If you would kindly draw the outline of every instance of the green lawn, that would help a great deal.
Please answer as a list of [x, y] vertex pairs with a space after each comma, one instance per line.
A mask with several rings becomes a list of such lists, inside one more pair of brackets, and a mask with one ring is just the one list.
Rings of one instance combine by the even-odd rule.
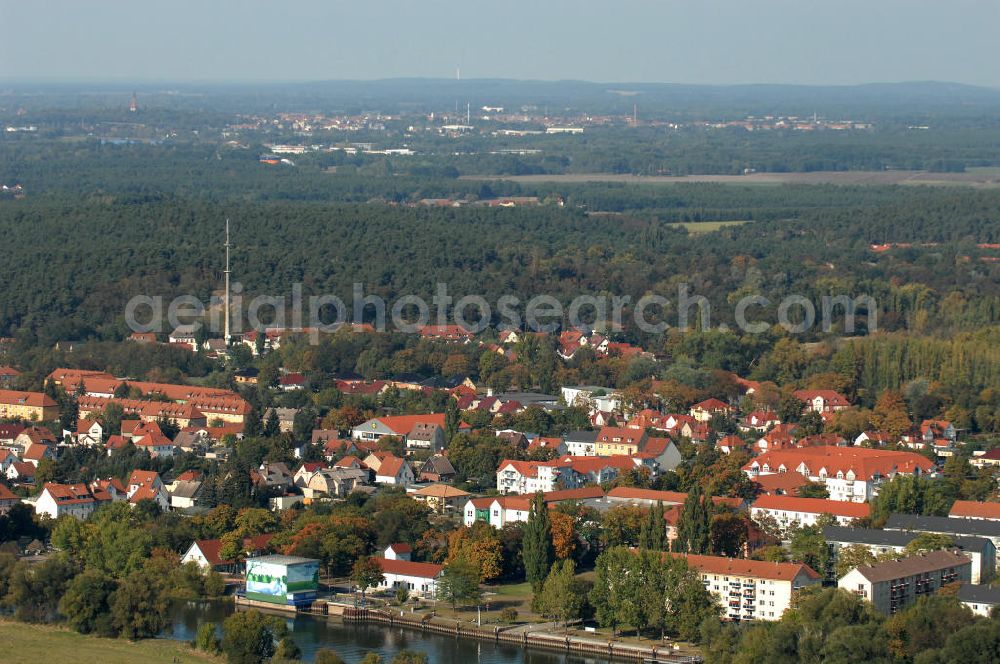
[[717, 231], [723, 228], [742, 225], [750, 222], [743, 220], [734, 220], [730, 221], [716, 221], [694, 222], [681, 222], [670, 224], [672, 226], [685, 228], [691, 234], [705, 233]]
[[0, 643], [4, 644], [0, 659], [7, 664], [36, 664], [41, 661], [64, 662], [91, 662], [103, 664], [132, 664], [139, 662], [146, 664], [203, 664], [207, 662], [221, 662], [221, 659], [193, 651], [184, 643], [167, 640], [150, 640], [133, 643], [122, 639], [107, 639], [83, 635], [58, 627], [33, 625], [15, 622], [0, 621]]

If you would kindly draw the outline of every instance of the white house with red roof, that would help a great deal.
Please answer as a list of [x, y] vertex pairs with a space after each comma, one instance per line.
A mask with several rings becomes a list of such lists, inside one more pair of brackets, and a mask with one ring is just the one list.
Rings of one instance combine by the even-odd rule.
[[80, 418], [77, 424], [77, 428], [74, 437], [77, 444], [82, 445], [93, 446], [102, 445], [104, 441], [104, 427], [97, 419], [88, 419]]
[[391, 454], [373, 454], [365, 459], [365, 464], [375, 472], [374, 483], [400, 486], [407, 486], [414, 483], [415, 477], [412, 469], [406, 460]]
[[36, 466], [28, 462], [17, 461], [9, 464], [5, 473], [7, 480], [16, 484], [33, 484], [36, 472]]
[[690, 415], [700, 422], [708, 422], [715, 416], [723, 416], [731, 414], [734, 409], [728, 404], [716, 398], [710, 398], [693, 405], [689, 411]]
[[382, 557], [375, 558], [381, 569], [384, 577], [377, 589], [389, 591], [399, 588], [404, 588], [412, 595], [424, 597], [435, 597], [437, 590], [437, 584], [443, 573], [445, 566], [431, 563], [415, 562], [405, 559], [393, 559]]
[[777, 621], [791, 605], [795, 592], [803, 588], [821, 583], [821, 576], [808, 566], [800, 563], [780, 563], [702, 555], [668, 554], [685, 559], [689, 567], [700, 575], [706, 590], [713, 595], [723, 609], [723, 616], [733, 621], [752, 620]]
[[857, 519], [862, 519], [870, 516], [870, 504], [812, 498], [804, 498], [786, 495], [760, 495], [750, 507], [751, 516], [758, 521], [761, 516], [768, 516], [775, 519], [782, 528], [811, 526], [817, 523], [821, 515], [827, 514], [834, 517], [839, 525], [847, 526]]
[[992, 521], [1000, 521], [1000, 503], [996, 502], [984, 502], [961, 500], [956, 500], [953, 504], [948, 516], [952, 518], [961, 518], [976, 519]]
[[85, 483], [71, 484], [46, 483], [34, 506], [36, 514], [48, 516], [54, 519], [67, 515], [82, 519], [89, 517], [103, 501], [99, 500]]
[[[375, 442], [384, 437], [388, 436], [402, 438], [410, 447], [409, 436], [414, 435], [414, 447], [429, 448], [438, 444], [443, 444], [443, 432], [447, 429], [446, 417], [445, 413], [429, 413], [429, 414], [386, 416], [371, 419], [353, 428], [351, 434], [352, 438], [359, 441], [366, 441]], [[467, 424], [461, 423], [457, 429], [466, 432], [469, 428]], [[434, 427], [440, 428], [440, 434], [434, 433]], [[429, 431], [431, 435], [425, 435]]]
[[144, 449], [149, 453], [152, 458], [173, 456], [177, 447], [173, 442], [157, 427], [137, 439], [133, 440], [133, 444], [140, 449]]
[[845, 410], [850, 407], [850, 402], [844, 396], [833, 390], [799, 390], [794, 392], [794, 396], [803, 402], [805, 411], [811, 410], [821, 414], [830, 414], [840, 411]]
[[935, 465], [924, 456], [910, 452], [852, 447], [818, 446], [768, 452], [760, 455], [744, 465], [743, 470], [752, 479], [765, 475], [786, 472], [797, 472], [815, 482], [825, 484], [832, 501], [867, 502], [876, 495], [881, 484], [898, 475], [934, 477], [936, 472]]
[[775, 426], [781, 424], [781, 420], [774, 412], [765, 410], [755, 410], [747, 414], [741, 421], [739, 425], [739, 429], [744, 432], [750, 432], [752, 431], [762, 433], [766, 432]]
[[[466, 501], [463, 511], [463, 524], [470, 527], [477, 521], [485, 521], [499, 530], [509, 523], [526, 522], [529, 516], [531, 504], [534, 494], [528, 495], [509, 495], [472, 498]], [[600, 487], [594, 486], [571, 489], [543, 492], [543, 501], [550, 508], [560, 503], [600, 499], [604, 497], [604, 492]]]
[[403, 543], [394, 543], [387, 546], [383, 554], [383, 558], [390, 560], [403, 560], [407, 561], [411, 560], [412, 548], [409, 544]]
[[[239, 571], [239, 561], [232, 559], [223, 559], [220, 554], [223, 544], [221, 539], [205, 539], [194, 541], [182, 557], [181, 564], [193, 563], [205, 571], [212, 570], [219, 572], [235, 573]], [[251, 537], [244, 538], [243, 545], [243, 554], [250, 556], [254, 556], [262, 554], [268, 551], [273, 534], [264, 534]]]
[[134, 470], [129, 478], [126, 489], [128, 500], [133, 506], [141, 500], [151, 500], [158, 504], [162, 511], [168, 511], [170, 507], [170, 496], [158, 473], [153, 471]]

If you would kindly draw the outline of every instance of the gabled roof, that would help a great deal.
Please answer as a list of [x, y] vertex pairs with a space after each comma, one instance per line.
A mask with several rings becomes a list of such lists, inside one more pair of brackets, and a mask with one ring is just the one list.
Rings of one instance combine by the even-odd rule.
[[397, 435], [403, 436], [407, 435], [419, 424], [433, 424], [439, 426], [442, 430], [446, 428], [446, 415], [443, 413], [429, 413], [431, 414], [387, 416], [374, 418], [384, 426], [392, 431]]
[[989, 519], [990, 520], [1000, 520], [1000, 503], [994, 502], [978, 502], [974, 501], [956, 500], [949, 513], [949, 517]]
[[817, 580], [821, 577], [807, 565], [799, 563], [791, 563], [771, 562], [703, 555], [670, 553], [669, 555], [686, 559], [689, 567], [703, 574], [723, 575], [749, 577], [785, 581], [792, 581], [804, 573], [810, 579]]
[[390, 454], [381, 459], [381, 463], [376, 471], [376, 476], [387, 477], [396, 477], [406, 463], [404, 459], [395, 456]]
[[935, 571], [946, 568], [957, 567], [964, 565], [971, 565], [971, 559], [960, 553], [944, 550], [939, 550], [900, 559], [882, 562], [871, 566], [860, 566], [856, 568], [859, 573], [872, 583], [882, 582]]
[[413, 495], [422, 497], [445, 498], [460, 498], [471, 495], [467, 492], [446, 484], [433, 484], [415, 491]]
[[731, 408], [727, 403], [715, 398], [710, 398], [693, 405], [691, 411], [698, 410], [713, 411], [726, 410], [730, 410]]
[[821, 398], [830, 406], [849, 406], [850, 404], [846, 397], [833, 390], [798, 390], [793, 393], [795, 397], [803, 401], [812, 401], [817, 397]]
[[865, 481], [877, 477], [888, 477], [895, 473], [912, 474], [918, 469], [923, 473], [932, 473], [935, 469], [934, 464], [924, 456], [911, 452], [856, 447], [817, 446], [795, 449], [770, 451], [762, 454], [744, 465], [743, 470], [763, 469], [766, 464], [769, 468], [769, 472], [778, 472], [782, 466], [786, 472], [792, 472], [802, 467], [809, 476], [819, 476], [824, 469], [827, 476], [834, 477], [839, 472], [847, 473], [852, 470], [856, 479]]
[[95, 502], [95, 498], [90, 489], [85, 483], [71, 484], [60, 484], [51, 482], [44, 485], [43, 492], [48, 492], [58, 505], [79, 504], [91, 503]]
[[853, 518], [863, 518], [870, 516], [870, 505], [866, 503], [857, 503], [845, 501], [838, 501], [815, 498], [802, 498], [794, 496], [778, 495], [762, 495], [757, 498], [752, 507], [756, 509], [779, 510], [784, 511], [815, 514], [830, 514], [834, 516]]
[[384, 558], [375, 558], [384, 573], [428, 579], [434, 579], [443, 572], [445, 566], [429, 563], [416, 562], [401, 560], [392, 560]]
[[11, 405], [20, 405], [41, 408], [52, 408], [58, 405], [56, 401], [44, 393], [7, 390], [0, 390], [0, 404]]
[[[215, 566], [231, 564], [235, 562], [234, 560], [222, 560], [219, 554], [222, 547], [222, 543], [221, 539], [207, 539], [205, 540], [196, 540], [194, 544], [197, 545], [202, 554], [211, 566]], [[245, 544], [249, 544], [246, 549], [252, 551], [257, 551], [266, 549], [270, 541], [273, 537], [273, 534], [264, 534], [245, 539]]]

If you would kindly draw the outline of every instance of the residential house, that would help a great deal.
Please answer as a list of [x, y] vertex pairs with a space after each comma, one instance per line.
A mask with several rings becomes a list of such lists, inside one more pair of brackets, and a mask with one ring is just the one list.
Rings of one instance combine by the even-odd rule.
[[347, 468], [323, 468], [316, 471], [309, 476], [302, 488], [304, 496], [311, 499], [320, 497], [343, 498], [366, 485], [369, 476], [367, 471]]
[[76, 442], [81, 445], [94, 446], [102, 445], [104, 441], [104, 427], [99, 420], [89, 420], [82, 418], [78, 419], [76, 434]]
[[[181, 564], [193, 563], [205, 571], [211, 570], [222, 573], [235, 574], [240, 573], [240, 565], [237, 559], [223, 559], [220, 554], [223, 544], [221, 539], [195, 540], [182, 557]], [[244, 538], [242, 554], [246, 557], [252, 557], [267, 553], [270, 549], [270, 544], [273, 534], [264, 534], [251, 537]]]
[[983, 502], [960, 500], [956, 500], [952, 506], [948, 516], [954, 518], [959, 518], [980, 519], [994, 521], [1000, 521], [1000, 503], [994, 502]]
[[9, 366], [0, 366], [0, 389], [4, 389], [9, 390], [14, 387], [21, 373], [21, 372], [14, 368]]
[[287, 373], [280, 376], [278, 380], [279, 389], [286, 392], [303, 390], [306, 385], [306, 377], [300, 373]]
[[756, 410], [749, 413], [743, 418], [738, 426], [740, 430], [747, 433], [752, 432], [765, 433], [777, 425], [781, 424], [781, 421], [774, 412], [765, 410]]
[[703, 423], [709, 422], [714, 416], [728, 416], [735, 410], [728, 404], [718, 399], [710, 398], [692, 406], [689, 412], [690, 416]]
[[12, 420], [31, 421], [52, 421], [59, 418], [59, 407], [57, 402], [46, 394], [38, 392], [29, 392], [9, 390], [0, 390], [0, 418]]
[[996, 606], [1000, 606], [1000, 588], [991, 586], [970, 584], [962, 584], [959, 588], [957, 594], [958, 601], [972, 611], [976, 616], [991, 617]]
[[437, 424], [421, 422], [416, 424], [405, 437], [406, 443], [406, 448], [408, 453], [419, 450], [425, 450], [437, 453], [444, 449], [445, 441], [445, 436], [443, 428]]
[[383, 553], [383, 558], [390, 560], [411, 560], [412, 548], [410, 545], [403, 543], [394, 543], [387, 546]]
[[365, 459], [365, 464], [375, 472], [374, 481], [378, 484], [386, 484], [400, 486], [407, 486], [414, 483], [415, 479], [412, 469], [407, 461], [391, 454], [386, 454], [380, 458], [374, 454]]
[[14, 462], [9, 465], [5, 473], [7, 480], [15, 484], [33, 484], [36, 472], [36, 466], [28, 462]]
[[596, 443], [598, 431], [573, 431], [564, 435], [565, 454], [572, 456], [596, 456]]
[[405, 588], [411, 595], [432, 598], [436, 595], [438, 581], [444, 572], [444, 566], [430, 563], [415, 562], [399, 559], [382, 558], [375, 558], [381, 569], [384, 577], [378, 589], [390, 591], [399, 588]]
[[824, 484], [832, 501], [867, 502], [877, 495], [879, 487], [884, 483], [899, 475], [922, 477], [934, 477], [936, 472], [934, 464], [924, 456], [911, 452], [853, 447], [818, 446], [765, 452], [743, 466], [743, 470], [752, 480], [764, 475], [788, 472], [797, 472], [812, 481]]
[[[467, 501], [463, 509], [463, 523], [467, 526], [471, 526], [477, 521], [484, 521], [498, 529], [509, 523], [526, 522], [528, 518], [533, 495], [505, 495], [492, 497], [474, 498]], [[599, 487], [584, 487], [574, 489], [543, 492], [543, 501], [550, 509], [561, 502], [585, 502], [602, 498], [605, 492]]]
[[[422, 432], [426, 438], [426, 432], [435, 425], [442, 431], [439, 438], [433, 433], [432, 443], [440, 440], [441, 447], [443, 447], [444, 432], [447, 427], [445, 413], [430, 413], [430, 414], [389, 416], [374, 418], [353, 428], [351, 434], [353, 439], [357, 440], [374, 442], [386, 436], [402, 438], [409, 448], [408, 438], [411, 433]], [[415, 441], [415, 447], [426, 446], [425, 450], [430, 448], [426, 440]], [[467, 426], [459, 428], [467, 430]]]
[[815, 525], [823, 514], [833, 516], [839, 524], [848, 525], [855, 520], [870, 517], [870, 504], [782, 495], [762, 495], [757, 497], [750, 509], [752, 517], [758, 522], [765, 516], [773, 518], [783, 528]]
[[838, 586], [867, 600], [880, 612], [886, 615], [893, 615], [915, 602], [919, 598], [936, 594], [943, 586], [955, 583], [970, 583], [972, 562], [969, 557], [956, 551], [940, 550], [901, 559], [883, 562], [870, 566], [856, 567], [839, 579]]
[[54, 445], [38, 443], [30, 443], [24, 450], [22, 457], [22, 461], [33, 464], [36, 468], [42, 460], [47, 460], [54, 461], [57, 457], [57, 447]]
[[60, 484], [51, 482], [45, 484], [41, 493], [35, 502], [35, 513], [40, 516], [44, 515], [54, 519], [67, 515], [82, 519], [89, 517], [97, 508], [101, 504], [87, 485], [83, 483], [75, 484]]
[[460, 509], [468, 499], [470, 493], [446, 484], [433, 484], [417, 490], [410, 494], [412, 498], [427, 505], [435, 512], [442, 512]]
[[422, 482], [449, 482], [453, 480], [456, 474], [454, 467], [446, 456], [439, 454], [431, 457], [421, 465], [417, 481]]
[[176, 449], [174, 442], [169, 439], [158, 426], [154, 428], [150, 428], [140, 437], [132, 441], [135, 446], [148, 452], [152, 458], [173, 456]]
[[813, 411], [822, 414], [830, 414], [844, 410], [850, 407], [849, 401], [842, 395], [832, 390], [799, 390], [794, 392], [794, 396], [803, 402], [805, 411]]
[[754, 620], [769, 621], [779, 620], [792, 603], [794, 595], [800, 589], [821, 583], [821, 576], [808, 566], [800, 563], [780, 563], [702, 555], [667, 554], [684, 558], [690, 568], [700, 575], [706, 590], [713, 595], [722, 608], [722, 615], [732, 621]]
[[283, 492], [289, 490], [294, 484], [294, 475], [284, 462], [274, 462], [270, 463], [262, 463], [259, 468], [259, 472], [267, 489], [274, 489]]
[[14, 505], [20, 504], [20, 498], [15, 494], [4, 484], [0, 484], [0, 515], [6, 515]]
[[983, 537], [993, 542], [994, 546], [1000, 549], [1000, 522], [981, 519], [959, 518], [914, 515], [904, 514], [891, 514], [885, 525], [885, 530], [892, 530], [949, 535], [953, 537], [962, 536]]
[[637, 453], [648, 437], [647, 431], [634, 429], [605, 426], [599, 431], [595, 441], [594, 451], [597, 456], [627, 455], [633, 455]]
[[174, 480], [167, 488], [170, 499], [170, 507], [173, 509], [188, 509], [197, 506], [198, 500], [198, 494], [200, 493], [203, 483], [197, 480]]
[[133, 470], [127, 483], [127, 494], [128, 500], [133, 506], [142, 500], [151, 500], [157, 504], [162, 511], [168, 511], [170, 507], [170, 497], [158, 473], [154, 471]]
[[[835, 559], [843, 547], [860, 545], [869, 549], [873, 555], [898, 554], [902, 557], [908, 544], [921, 534], [911, 532], [861, 528], [850, 528], [839, 526], [826, 526], [822, 533]], [[960, 536], [954, 538], [954, 549], [962, 552], [972, 560], [971, 584], [985, 583], [994, 578], [997, 564], [996, 547], [989, 539], [980, 537]]]

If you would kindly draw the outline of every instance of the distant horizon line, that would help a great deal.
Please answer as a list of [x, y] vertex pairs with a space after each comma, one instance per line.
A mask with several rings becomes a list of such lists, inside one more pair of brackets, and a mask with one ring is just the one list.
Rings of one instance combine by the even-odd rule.
[[79, 85], [148, 86], [154, 85], [203, 86], [209, 85], [234, 86], [259, 85], [263, 86], [343, 84], [384, 84], [400, 82], [421, 82], [450, 83], [457, 85], [473, 83], [567, 84], [606, 86], [717, 88], [764, 88], [768, 87], [848, 89], [853, 88], [907, 86], [956, 86], [966, 88], [993, 91], [1000, 91], [1000, 84], [990, 85], [945, 80], [921, 79], [889, 81], [872, 81], [849, 83], [755, 82], [729, 83], [703, 83], [660, 81], [604, 81], [573, 78], [540, 79], [507, 77], [464, 77], [460, 79], [447, 77], [417, 76], [402, 76], [375, 78], [288, 78], [284, 79], [224, 78], [142, 78], [116, 77], [106, 78], [39, 76], [24, 77], [16, 76], [0, 76], [0, 85], [62, 86]]

